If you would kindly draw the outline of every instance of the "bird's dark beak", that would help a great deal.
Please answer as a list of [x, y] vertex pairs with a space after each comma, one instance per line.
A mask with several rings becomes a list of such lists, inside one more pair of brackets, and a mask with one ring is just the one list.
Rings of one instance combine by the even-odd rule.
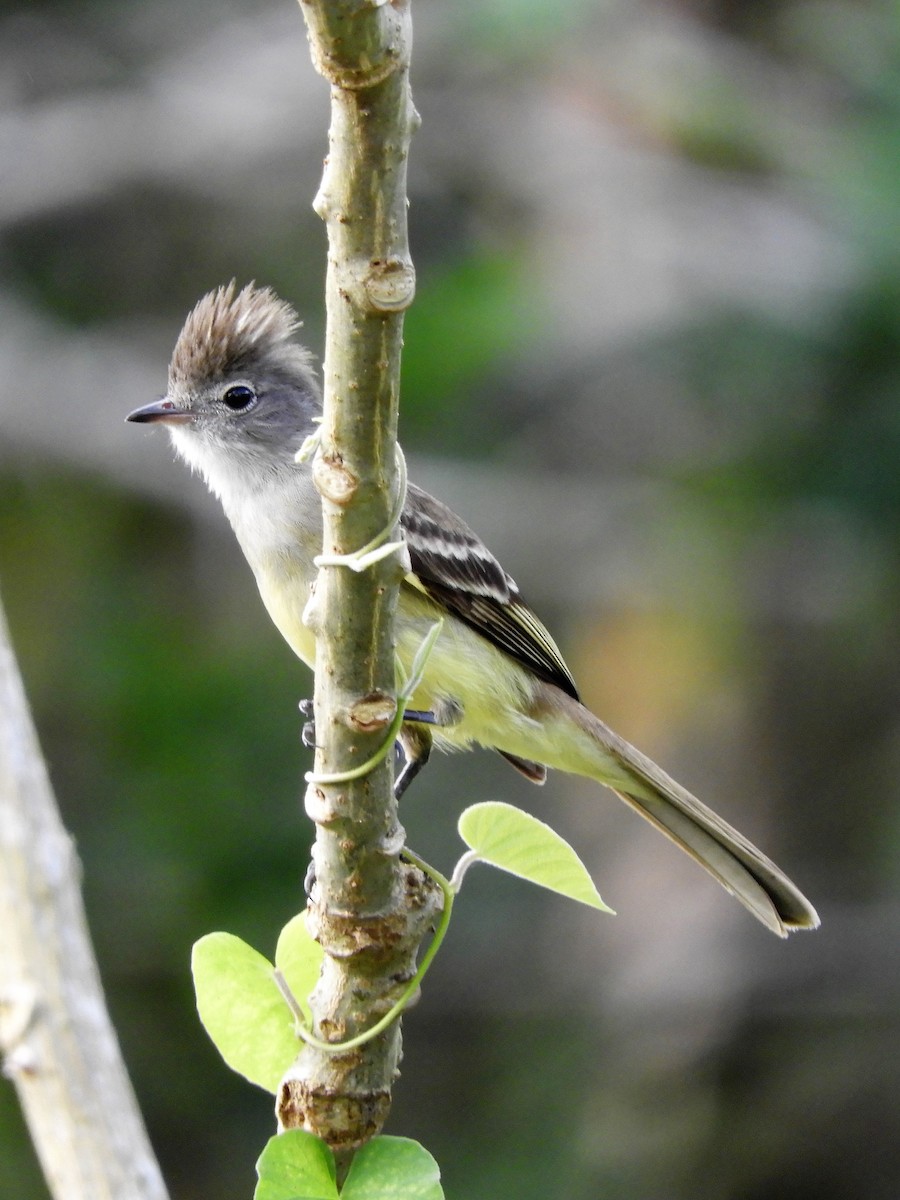
[[128, 414], [125, 419], [129, 422], [141, 423], [160, 422], [171, 424], [184, 424], [193, 422], [193, 414], [187, 410], [178, 407], [172, 400], [162, 399], [137, 409]]

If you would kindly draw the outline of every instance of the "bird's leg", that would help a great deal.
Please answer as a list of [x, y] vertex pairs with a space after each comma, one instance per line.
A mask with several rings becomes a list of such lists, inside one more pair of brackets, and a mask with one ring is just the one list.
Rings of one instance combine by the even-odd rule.
[[[431, 752], [433, 737], [429, 727], [451, 725], [460, 720], [462, 713], [458, 705], [449, 701], [442, 704], [439, 711], [408, 709], [404, 711], [404, 721], [397, 739], [403, 753], [403, 764], [394, 782], [394, 795], [398, 800], [427, 762]], [[300, 701], [298, 706], [301, 713], [306, 718], [301, 731], [301, 739], [304, 747], [316, 749], [314, 711], [314, 700], [306, 698]]]
[[435, 712], [428, 710], [417, 710], [407, 709], [404, 713], [404, 722], [410, 722], [436, 726], [447, 722], [440, 719]]
[[432, 749], [433, 737], [429, 726], [437, 723], [433, 713], [413, 711], [406, 711], [405, 717], [411, 722], [402, 726], [398, 739], [403, 755], [403, 765], [394, 782], [394, 797], [399, 800], [409, 785], [426, 764]]
[[428, 761], [433, 743], [432, 726], [437, 728], [453, 726], [463, 719], [463, 708], [454, 698], [438, 697], [432, 710], [404, 710], [404, 723], [397, 739], [403, 751], [404, 763], [394, 783], [394, 797], [398, 800]]
[[[439, 724], [439, 719], [433, 712], [420, 710], [405, 710], [403, 726], [397, 740], [402, 752], [403, 764], [394, 782], [395, 800], [399, 798], [426, 763], [430, 755], [433, 738], [428, 726]], [[316, 748], [313, 699], [302, 699], [298, 706], [302, 715], [308, 718], [302, 727], [301, 739], [306, 748]], [[311, 859], [304, 880], [304, 890], [308, 897], [311, 893], [316, 881], [315, 862]]]
[[[301, 714], [305, 719], [301, 729], [301, 741], [304, 746], [310, 749], [316, 749], [314, 711], [314, 702], [312, 698], [304, 698], [299, 701], [298, 707]], [[311, 896], [316, 880], [315, 860], [311, 858], [305, 874], [304, 883], [304, 891], [307, 896]]]
[[311, 749], [316, 749], [314, 711], [314, 701], [310, 698], [305, 698], [299, 701], [298, 707], [301, 714], [306, 719], [301, 729], [301, 741], [304, 746]]
[[[314, 701], [310, 698], [305, 698], [299, 701], [298, 706], [301, 715], [306, 718], [301, 729], [301, 741], [304, 746], [311, 749], [316, 749], [316, 732], [314, 714]], [[404, 710], [404, 722], [413, 722], [419, 724], [437, 725], [447, 723], [439, 720], [435, 713], [424, 710]]]

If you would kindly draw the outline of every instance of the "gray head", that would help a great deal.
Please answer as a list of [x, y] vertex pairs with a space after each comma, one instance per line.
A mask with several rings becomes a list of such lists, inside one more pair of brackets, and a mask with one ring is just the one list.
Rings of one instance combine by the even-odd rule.
[[167, 394], [163, 399], [130, 413], [128, 421], [165, 423], [180, 455], [204, 476], [213, 491], [220, 495], [236, 486], [255, 489], [283, 469], [294, 467], [294, 455], [314, 426], [313, 418], [321, 411], [319, 389], [312, 371], [310, 354], [293, 339], [301, 323], [293, 309], [270, 290], [250, 284], [237, 293], [233, 282], [204, 296], [189, 315], [175, 345], [169, 369]]

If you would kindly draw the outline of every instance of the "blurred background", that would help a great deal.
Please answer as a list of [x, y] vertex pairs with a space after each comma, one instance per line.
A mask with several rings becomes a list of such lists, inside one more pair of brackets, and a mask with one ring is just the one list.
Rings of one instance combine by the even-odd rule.
[[[486, 870], [470, 875], [449, 940], [405, 1026], [406, 1058], [388, 1131], [421, 1139], [440, 1161], [451, 1200], [894, 1199], [900, 1190], [900, 804], [900, 11], [893, 0], [593, 0], [416, 0], [413, 86], [424, 124], [412, 147], [410, 221], [419, 297], [407, 320], [401, 431], [413, 475], [478, 527], [556, 634], [590, 706], [777, 858], [820, 908], [822, 931], [778, 942], [659, 836], [591, 784], [556, 776], [539, 792], [488, 753], [437, 760], [403, 803], [411, 846], [446, 871], [460, 852], [454, 821], [465, 803], [493, 797], [525, 805], [573, 841], [618, 917], [603, 917]], [[297, 703], [313, 685], [270, 625], [222, 515], [157, 432], [125, 425], [124, 414], [163, 393], [168, 356], [186, 311], [205, 290], [233, 278], [269, 283], [300, 308], [311, 346], [321, 349], [325, 232], [311, 210], [326, 144], [328, 89], [310, 66], [300, 10], [288, 0], [24, 0], [0, 5], [0, 354], [0, 577], [7, 613], [59, 801], [83, 857], [85, 897], [110, 1004], [153, 1141], [175, 1199], [250, 1197], [256, 1156], [273, 1129], [271, 1098], [229, 1073], [198, 1026], [187, 964], [194, 939], [227, 928], [271, 955], [279, 927], [300, 908], [308, 848]], [[46, 1198], [9, 1085], [0, 1087], [0, 1195]]]

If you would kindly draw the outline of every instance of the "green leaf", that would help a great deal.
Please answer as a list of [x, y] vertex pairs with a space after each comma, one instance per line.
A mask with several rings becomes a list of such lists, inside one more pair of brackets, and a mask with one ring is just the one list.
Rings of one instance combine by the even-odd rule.
[[310, 934], [306, 922], [306, 912], [303, 911], [289, 921], [282, 930], [276, 947], [275, 964], [282, 973], [293, 995], [302, 1008], [307, 1019], [311, 1024], [311, 1016], [308, 1003], [308, 998], [318, 980], [324, 955], [321, 947]]
[[547, 825], [516, 807], [499, 802], [485, 802], [467, 808], [460, 816], [458, 827], [461, 838], [483, 861], [569, 898], [607, 912], [613, 912], [602, 900], [587, 870], [571, 846]]
[[299, 1052], [300, 1045], [295, 1032], [293, 1017], [274, 980], [272, 963], [239, 938], [223, 931], [202, 937], [193, 947], [192, 970], [199, 1016], [210, 1037], [229, 1066], [255, 1084], [275, 1094], [282, 1077]]
[[254, 1194], [254, 1200], [338, 1200], [335, 1166], [332, 1152], [326, 1144], [314, 1135], [303, 1130], [293, 1129], [271, 1137], [257, 1163], [258, 1184]]
[[440, 1182], [440, 1170], [434, 1158], [417, 1142], [404, 1138], [384, 1136], [376, 1138], [364, 1145], [354, 1156], [345, 1184], [341, 1191], [341, 1200], [443, 1200], [444, 1195]]

